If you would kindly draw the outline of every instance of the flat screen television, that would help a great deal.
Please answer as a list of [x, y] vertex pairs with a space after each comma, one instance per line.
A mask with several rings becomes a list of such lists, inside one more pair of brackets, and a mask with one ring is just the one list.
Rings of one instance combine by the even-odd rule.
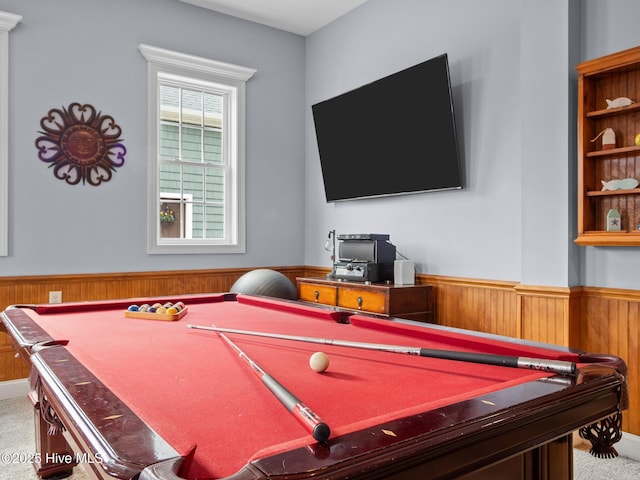
[[312, 110], [326, 198], [327, 202], [462, 188], [462, 180], [447, 55], [444, 54], [312, 106]]

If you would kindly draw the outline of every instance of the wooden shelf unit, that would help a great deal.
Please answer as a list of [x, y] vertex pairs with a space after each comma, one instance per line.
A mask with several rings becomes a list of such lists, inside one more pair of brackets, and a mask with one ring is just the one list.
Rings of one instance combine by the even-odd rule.
[[432, 287], [427, 285], [399, 285], [378, 283], [374, 284], [366, 284], [361, 282], [343, 281], [320, 278], [297, 278], [298, 298], [303, 301], [338, 307], [342, 309], [365, 313], [383, 317], [395, 317], [418, 321], [433, 322], [433, 310]]
[[[576, 68], [579, 74], [578, 81], [578, 234], [575, 242], [580, 245], [605, 246], [640, 246], [640, 231], [637, 227], [640, 222], [640, 188], [622, 190], [602, 191], [602, 181], [630, 178], [640, 179], [640, 146], [635, 146], [635, 138], [640, 132], [640, 46], [578, 64]], [[612, 128], [616, 135], [616, 149], [602, 150], [601, 139], [595, 142], [590, 141], [606, 128]], [[606, 231], [606, 214], [613, 208], [617, 209], [621, 216], [621, 232]], [[636, 102], [628, 106], [607, 109], [606, 99], [613, 100], [620, 97], [627, 97]]]

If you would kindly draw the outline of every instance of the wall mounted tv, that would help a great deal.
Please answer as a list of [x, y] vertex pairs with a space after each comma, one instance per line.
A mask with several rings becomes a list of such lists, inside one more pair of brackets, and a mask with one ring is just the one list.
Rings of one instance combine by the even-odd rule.
[[312, 106], [316, 135], [327, 202], [439, 190], [462, 188], [462, 182], [447, 55], [444, 54]]

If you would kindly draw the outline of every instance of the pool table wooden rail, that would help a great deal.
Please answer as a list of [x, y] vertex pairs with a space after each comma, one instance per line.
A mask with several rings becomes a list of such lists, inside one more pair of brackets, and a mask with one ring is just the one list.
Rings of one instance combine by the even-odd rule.
[[[307, 471], [323, 472], [323, 478], [383, 479], [396, 478], [456, 478], [509, 457], [507, 468], [528, 468], [526, 478], [564, 478], [557, 469], [567, 468], [561, 464], [551, 466], [540, 457], [570, 455], [569, 433], [615, 412], [620, 398], [620, 382], [617, 374], [594, 377], [580, 385], [575, 385], [579, 378], [560, 376], [484, 395], [481, 401], [473, 399], [385, 424], [386, 434], [377, 426], [331, 439], [324, 445], [317, 444], [254, 461], [228, 480], [289, 479], [309, 478]], [[66, 428], [65, 437], [76, 452], [89, 452], [101, 459], [99, 463], [90, 464], [99, 478], [133, 479], [140, 473], [140, 480], [181, 478], [176, 475], [183, 459], [63, 348], [50, 347], [32, 355], [32, 362], [40, 377], [40, 388]], [[109, 418], [115, 415], [127, 415], [126, 431], [112, 428]], [[92, 403], [81, 407], [75, 403], [78, 394], [86, 398], [87, 385], [92, 389]], [[519, 398], [518, 409], [503, 409], [502, 405], [513, 403], [513, 398]], [[573, 387], [569, 396], [566, 387]], [[105, 472], [113, 477], [102, 477]]]

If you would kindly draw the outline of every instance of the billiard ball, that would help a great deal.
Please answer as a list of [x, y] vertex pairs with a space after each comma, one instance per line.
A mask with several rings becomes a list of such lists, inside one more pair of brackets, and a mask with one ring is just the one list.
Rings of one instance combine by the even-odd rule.
[[328, 357], [325, 353], [321, 352], [316, 352], [311, 355], [309, 360], [309, 364], [310, 368], [316, 372], [320, 373], [325, 371], [328, 367], [330, 362]]
[[128, 311], [134, 312], [138, 311], [139, 307], [136, 305], [132, 305], [128, 307]]

